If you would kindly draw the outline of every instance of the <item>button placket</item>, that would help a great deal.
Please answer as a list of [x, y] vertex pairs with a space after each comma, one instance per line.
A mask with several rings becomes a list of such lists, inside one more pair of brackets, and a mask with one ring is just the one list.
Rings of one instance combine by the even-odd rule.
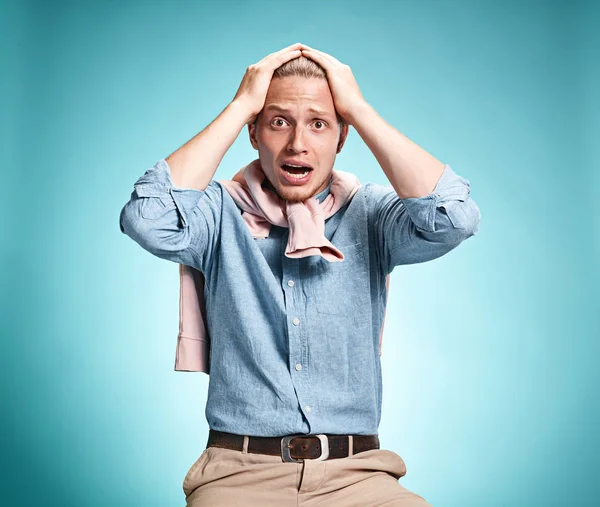
[[307, 366], [307, 346], [302, 321], [305, 317], [304, 313], [304, 294], [301, 285], [297, 285], [301, 260], [297, 259], [284, 258], [282, 265], [282, 286], [285, 292], [286, 307], [288, 328], [290, 368], [296, 374], [292, 375], [298, 401], [301, 407], [306, 407], [309, 400], [306, 396], [309, 382]]

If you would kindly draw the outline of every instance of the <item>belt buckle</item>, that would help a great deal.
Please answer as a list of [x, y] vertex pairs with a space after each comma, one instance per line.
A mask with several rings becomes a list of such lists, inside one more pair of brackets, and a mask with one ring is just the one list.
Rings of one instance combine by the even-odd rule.
[[326, 460], [329, 456], [329, 444], [327, 435], [323, 434], [311, 435], [300, 434], [296, 435], [289, 435], [281, 438], [281, 454], [284, 462], [295, 462], [299, 463], [304, 461], [306, 459], [296, 459], [291, 456], [291, 451], [289, 444], [292, 439], [299, 437], [305, 438], [314, 437], [318, 437], [321, 443], [321, 455], [316, 458], [305, 458], [309, 460]]

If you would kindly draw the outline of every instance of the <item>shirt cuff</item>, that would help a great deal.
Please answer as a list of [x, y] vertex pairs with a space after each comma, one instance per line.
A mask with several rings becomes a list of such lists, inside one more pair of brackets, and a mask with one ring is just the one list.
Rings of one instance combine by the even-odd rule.
[[163, 202], [170, 202], [176, 207], [182, 220], [184, 227], [189, 223], [188, 218], [193, 209], [194, 209], [205, 192], [204, 190], [189, 188], [178, 188], [174, 186], [171, 176], [171, 172], [167, 162], [164, 158], [158, 161], [154, 166], [146, 171], [134, 184], [135, 191], [139, 197], [159, 197], [163, 199]]
[[431, 232], [435, 232], [435, 222], [438, 208], [444, 207], [444, 204], [453, 201], [459, 201], [463, 202], [468, 199], [470, 192], [470, 181], [454, 172], [450, 165], [446, 164], [443, 172], [434, 189], [429, 195], [416, 198], [410, 197], [401, 199], [409, 215], [416, 226], [420, 229]]

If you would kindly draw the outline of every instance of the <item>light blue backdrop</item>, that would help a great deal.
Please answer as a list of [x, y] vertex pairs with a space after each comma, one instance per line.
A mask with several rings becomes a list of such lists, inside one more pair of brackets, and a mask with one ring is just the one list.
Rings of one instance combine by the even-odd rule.
[[[394, 270], [383, 345], [384, 397], [380, 440], [404, 458], [409, 472], [400, 482], [438, 507], [565, 506], [599, 505], [596, 478], [599, 448], [599, 235], [597, 146], [600, 80], [597, 67], [599, 10], [590, 2], [391, 1], [253, 2], [4, 2], [2, 9], [2, 192], [1, 297], [2, 506], [183, 506], [182, 478], [204, 447], [208, 431], [204, 415], [208, 376], [173, 371], [178, 315], [178, 265], [151, 256], [119, 231], [118, 216], [138, 176], [204, 128], [232, 99], [248, 64], [298, 40], [331, 54], [350, 65], [367, 101], [391, 124], [472, 182], [472, 195], [482, 211], [480, 233], [440, 259]], [[356, 173], [361, 180], [388, 184], [384, 174], [354, 129], [335, 167]], [[244, 129], [216, 172], [216, 179], [229, 177], [255, 155]]]

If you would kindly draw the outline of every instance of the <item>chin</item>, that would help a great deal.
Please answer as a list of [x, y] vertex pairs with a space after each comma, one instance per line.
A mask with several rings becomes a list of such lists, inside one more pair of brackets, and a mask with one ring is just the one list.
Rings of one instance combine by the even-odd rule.
[[287, 202], [292, 203], [297, 203], [306, 201], [310, 196], [308, 195], [304, 196], [297, 196], [286, 199]]
[[312, 194], [308, 191], [304, 190], [301, 192], [287, 192], [281, 189], [278, 191], [278, 195], [283, 199], [289, 202], [302, 202], [309, 198]]
[[311, 197], [316, 193], [318, 187], [314, 188], [312, 186], [291, 188], [287, 186], [278, 188], [278, 193], [280, 197], [290, 202], [301, 202], [305, 201]]

